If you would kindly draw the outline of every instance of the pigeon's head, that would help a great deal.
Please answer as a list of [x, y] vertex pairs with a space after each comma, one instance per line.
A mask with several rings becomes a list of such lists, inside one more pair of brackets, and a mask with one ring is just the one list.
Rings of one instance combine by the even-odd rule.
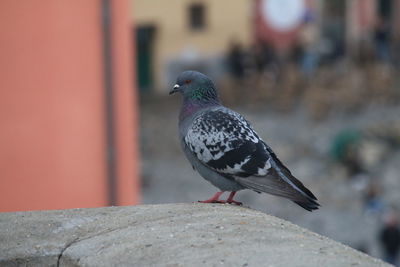
[[206, 102], [212, 102], [219, 101], [217, 92], [213, 83], [210, 78], [203, 74], [199, 72], [193, 71], [184, 71], [178, 76], [177, 81], [173, 88], [169, 93], [170, 95], [174, 93], [179, 92], [183, 95], [184, 99], [189, 101]]

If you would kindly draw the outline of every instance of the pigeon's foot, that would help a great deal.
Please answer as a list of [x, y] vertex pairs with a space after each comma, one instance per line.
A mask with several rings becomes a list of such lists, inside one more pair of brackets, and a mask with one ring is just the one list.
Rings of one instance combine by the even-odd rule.
[[228, 202], [227, 200], [205, 200], [203, 201], [197, 201], [200, 203], [210, 203], [227, 204], [231, 204], [241, 206], [242, 204], [242, 202], [235, 201], [233, 200]]
[[238, 205], [238, 206], [242, 205], [242, 202], [240, 202], [233, 200], [234, 195], [235, 197], [236, 191], [232, 191], [229, 196], [227, 200], [226, 199], [226, 203]]
[[207, 199], [209, 200], [199, 201], [197, 202], [202, 203], [215, 203], [224, 204], [228, 202], [221, 200], [217, 200]]
[[219, 192], [217, 192], [213, 197], [207, 200], [201, 201], [197, 201], [200, 203], [225, 203], [225, 201], [223, 201], [219, 200], [219, 197], [225, 192], [223, 191]]
[[214, 203], [227, 204], [231, 204], [238, 205], [238, 206], [242, 205], [242, 203], [237, 201], [233, 200], [233, 198], [236, 193], [236, 191], [232, 191], [229, 196], [227, 200], [219, 200], [219, 198], [224, 192], [223, 190], [222, 192], [218, 192], [211, 198], [207, 200], [201, 201], [197, 201], [200, 203]]

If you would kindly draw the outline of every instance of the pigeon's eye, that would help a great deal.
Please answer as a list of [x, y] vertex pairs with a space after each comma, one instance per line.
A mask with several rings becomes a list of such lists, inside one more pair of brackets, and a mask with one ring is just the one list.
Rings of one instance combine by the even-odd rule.
[[190, 84], [192, 81], [193, 80], [185, 80], [185, 84]]

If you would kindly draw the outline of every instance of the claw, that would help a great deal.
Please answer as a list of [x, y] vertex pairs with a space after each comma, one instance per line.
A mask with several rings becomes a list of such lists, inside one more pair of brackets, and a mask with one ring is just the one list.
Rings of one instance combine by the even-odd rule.
[[223, 204], [227, 202], [220, 200], [207, 199], [209, 200], [199, 201], [197, 202], [202, 203], [218, 203]]
[[240, 206], [244, 204], [241, 202], [236, 201], [232, 200], [230, 201], [226, 201], [226, 203], [232, 204]]

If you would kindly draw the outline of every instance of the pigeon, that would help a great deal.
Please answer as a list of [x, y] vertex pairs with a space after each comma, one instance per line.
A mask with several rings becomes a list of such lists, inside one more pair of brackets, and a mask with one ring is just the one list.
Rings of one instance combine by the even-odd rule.
[[[179, 137], [182, 149], [193, 168], [204, 178], [220, 190], [212, 198], [198, 202], [207, 203], [225, 203], [241, 205], [241, 203], [233, 199], [238, 190], [249, 189], [259, 193], [263, 192], [289, 199], [308, 211], [316, 210], [320, 206], [314, 194], [292, 175], [289, 169], [281, 162], [273, 151], [258, 135], [247, 120], [240, 114], [222, 105], [215, 86], [211, 79], [198, 71], [185, 71], [178, 76], [177, 81], [169, 93], [170, 95], [178, 92], [184, 97], [179, 116]], [[225, 201], [219, 199], [226, 190], [231, 193]]]

